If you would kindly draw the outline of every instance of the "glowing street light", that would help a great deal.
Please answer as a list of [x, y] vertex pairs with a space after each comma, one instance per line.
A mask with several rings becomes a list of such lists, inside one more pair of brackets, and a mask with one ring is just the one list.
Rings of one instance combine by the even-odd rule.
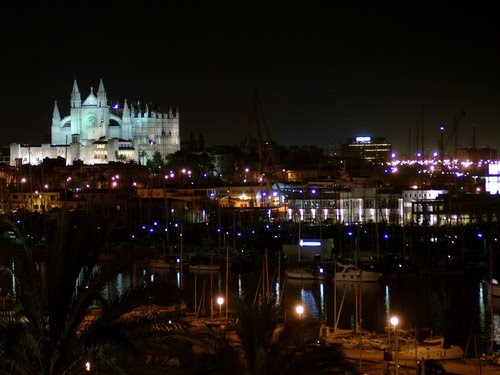
[[304, 312], [304, 306], [302, 304], [298, 304], [297, 306], [296, 304], [295, 310], [299, 317], [299, 321], [300, 319], [301, 321], [302, 315]]
[[222, 304], [223, 306], [225, 299], [224, 301], [224, 297], [220, 296], [217, 299], [217, 303], [219, 306], [219, 320], [221, 320], [222, 314]]
[[398, 334], [397, 327], [399, 323], [399, 319], [397, 316], [393, 316], [389, 319], [391, 324], [394, 328], [395, 340], [395, 366], [396, 364], [395, 374], [398, 375], [399, 371], [399, 357], [398, 338]]

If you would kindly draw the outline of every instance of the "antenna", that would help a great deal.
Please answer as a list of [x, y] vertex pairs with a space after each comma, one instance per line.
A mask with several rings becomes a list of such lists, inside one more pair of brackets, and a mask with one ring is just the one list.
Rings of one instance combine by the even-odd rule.
[[421, 140], [422, 154], [422, 158], [426, 157], [425, 156], [424, 136], [424, 106], [422, 103], [421, 108]]

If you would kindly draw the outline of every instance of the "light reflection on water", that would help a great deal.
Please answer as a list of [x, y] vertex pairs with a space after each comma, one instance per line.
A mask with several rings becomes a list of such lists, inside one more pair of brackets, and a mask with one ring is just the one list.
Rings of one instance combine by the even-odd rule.
[[[362, 283], [361, 288], [361, 320], [363, 329], [381, 333], [385, 331], [389, 314], [399, 314], [402, 328], [431, 328], [436, 335], [443, 334], [449, 343], [461, 345], [464, 350], [469, 346], [469, 355], [475, 355], [470, 352], [475, 340], [479, 340], [482, 352], [487, 350], [491, 336], [500, 345], [500, 298], [493, 298], [493, 310], [490, 310], [490, 295], [486, 284], [479, 282], [467, 282], [461, 279], [439, 280], [419, 280], [402, 280], [388, 284], [376, 283]], [[299, 301], [305, 305], [305, 314], [318, 322], [326, 322], [332, 326], [336, 315], [339, 320], [339, 327], [344, 328], [352, 327], [355, 321], [356, 283], [324, 281], [325, 282], [287, 280], [285, 290], [279, 279], [270, 284], [275, 295], [282, 298], [283, 307], [291, 318], [295, 314], [293, 308]], [[145, 268], [138, 267], [129, 273], [120, 274], [104, 291], [105, 298], [114, 298], [130, 287], [147, 280], [158, 284], [163, 291], [165, 297], [177, 295], [179, 287], [182, 285], [184, 300], [188, 306], [199, 305], [202, 298], [209, 307], [211, 299], [225, 293], [225, 278], [223, 273], [193, 273], [186, 271], [182, 273], [163, 269], [150, 270]], [[230, 274], [229, 295], [246, 296], [256, 300], [257, 289], [261, 287], [258, 274]], [[6, 274], [0, 274], [0, 287], [4, 295], [8, 293], [12, 296], [15, 279]], [[491, 319], [495, 327], [494, 334], [490, 335]]]

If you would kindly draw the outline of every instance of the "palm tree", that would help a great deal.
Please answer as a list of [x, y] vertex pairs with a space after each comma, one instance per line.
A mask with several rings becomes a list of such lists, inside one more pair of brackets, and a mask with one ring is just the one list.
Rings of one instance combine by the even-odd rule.
[[[16, 309], [13, 314], [4, 314], [0, 319], [0, 374], [72, 374], [85, 373], [89, 370], [101, 373], [134, 373], [134, 369], [141, 368], [141, 374], [159, 373], [167, 367], [181, 368], [183, 363], [195, 365], [196, 361], [186, 359], [192, 351], [192, 343], [184, 325], [171, 325], [167, 315], [152, 310], [148, 313], [138, 314], [134, 308], [144, 304], [151, 285], [146, 283], [130, 289], [113, 299], [104, 299], [103, 292], [108, 282], [130, 265], [130, 259], [123, 257], [116, 263], [99, 267], [97, 263], [100, 247], [103, 242], [104, 228], [96, 218], [85, 215], [62, 212], [47, 221], [47, 245], [38, 251], [28, 246], [12, 247], [15, 269], [2, 266], [3, 271], [11, 273], [16, 279], [15, 295]], [[167, 361], [173, 359], [177, 360], [173, 365]]]
[[301, 318], [290, 318], [285, 322], [283, 318], [283, 312], [277, 303], [271, 299], [256, 304], [243, 299], [236, 299], [235, 312], [237, 318], [236, 333], [241, 342], [241, 353], [242, 367], [245, 374], [313, 374], [327, 370], [331, 373], [356, 374], [355, 366], [347, 362], [339, 347], [332, 347], [320, 344], [318, 340], [319, 325], [311, 319]]

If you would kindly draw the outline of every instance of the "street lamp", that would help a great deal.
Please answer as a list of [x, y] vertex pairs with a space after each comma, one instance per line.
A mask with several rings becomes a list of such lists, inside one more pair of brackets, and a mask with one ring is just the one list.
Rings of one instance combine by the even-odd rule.
[[304, 306], [302, 304], [298, 304], [297, 306], [296, 304], [295, 310], [299, 317], [299, 321], [300, 319], [301, 321], [302, 315], [304, 312]]
[[394, 328], [395, 344], [395, 366], [396, 364], [395, 374], [398, 375], [399, 365], [399, 357], [398, 338], [397, 326], [399, 323], [399, 319], [397, 316], [393, 316], [389, 319], [391, 324]]
[[224, 297], [220, 296], [217, 299], [217, 303], [219, 306], [219, 321], [221, 321], [222, 315], [222, 306], [224, 303]]

